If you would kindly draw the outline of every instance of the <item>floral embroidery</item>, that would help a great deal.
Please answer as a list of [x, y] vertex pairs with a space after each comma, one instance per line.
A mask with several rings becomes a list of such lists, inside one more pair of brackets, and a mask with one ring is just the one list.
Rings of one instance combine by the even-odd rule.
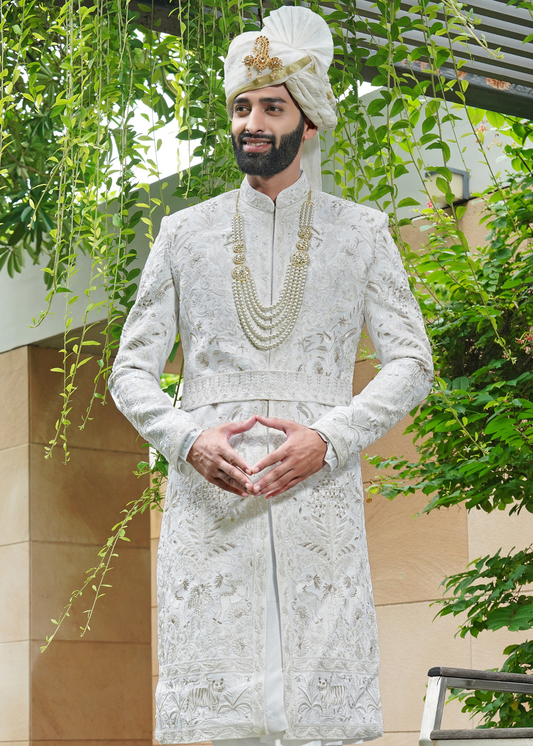
[[[110, 382], [113, 399], [141, 434], [167, 457], [171, 466], [158, 555], [158, 623], [160, 674], [156, 697], [156, 738], [163, 744], [265, 735], [264, 703], [266, 586], [270, 528], [266, 501], [252, 497], [240, 498], [209, 484], [182, 458], [185, 449], [204, 428], [257, 413], [298, 421], [321, 432], [335, 451], [337, 466], [331, 473], [323, 470], [270, 503], [277, 568], [282, 636], [287, 738], [317, 740], [376, 738], [382, 731], [378, 686], [379, 650], [364, 525], [364, 502], [358, 453], [382, 435], [428, 394], [432, 378], [431, 356], [420, 313], [382, 213], [321, 193], [316, 193], [311, 260], [301, 312], [290, 339], [267, 353], [252, 347], [238, 323], [231, 288], [231, 224], [236, 194], [228, 193], [165, 218], [144, 270], [137, 301], [126, 323]], [[256, 279], [259, 301], [270, 304], [277, 297], [295, 241], [300, 207], [310, 188], [304, 176], [278, 196], [276, 204], [243, 181], [239, 206], [245, 218], [247, 260]], [[365, 322], [374, 341], [383, 367], [362, 393], [351, 399], [351, 384], [359, 339]], [[159, 377], [179, 329], [184, 350], [185, 384], [181, 410], [159, 389]], [[258, 426], [232, 440], [232, 445], [252, 464], [283, 441], [283, 434]]]

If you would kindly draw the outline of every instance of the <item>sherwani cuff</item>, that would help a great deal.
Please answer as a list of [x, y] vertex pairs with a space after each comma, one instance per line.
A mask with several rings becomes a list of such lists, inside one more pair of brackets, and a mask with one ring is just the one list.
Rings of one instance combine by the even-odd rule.
[[321, 433], [317, 430], [315, 430], [320, 436], [327, 446], [325, 457], [324, 455], [325, 467], [327, 471], [332, 472], [336, 468], [338, 464], [338, 460], [336, 454], [332, 445], [329, 441], [324, 434]]
[[192, 446], [198, 437], [204, 430], [204, 428], [196, 427], [188, 432], [182, 442], [180, 447], [178, 451], [178, 458], [186, 461], [189, 452]]
[[327, 450], [324, 459], [328, 467], [330, 472], [334, 471], [338, 465], [338, 460], [334, 449], [332, 445], [329, 441], [325, 441], [327, 442]]
[[330, 421], [322, 419], [309, 427], [319, 433], [326, 441], [329, 445], [328, 452], [331, 445], [335, 455], [335, 461], [331, 463], [326, 452], [326, 461], [330, 466], [331, 471], [336, 468], [343, 467], [347, 464], [349, 457], [349, 451], [348, 446], [343, 436], [335, 425]]

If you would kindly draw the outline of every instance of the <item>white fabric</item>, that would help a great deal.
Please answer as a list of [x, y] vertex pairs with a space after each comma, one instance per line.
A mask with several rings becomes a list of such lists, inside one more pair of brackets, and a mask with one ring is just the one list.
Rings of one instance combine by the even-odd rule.
[[262, 737], [239, 739], [223, 739], [213, 741], [218, 746], [258, 746], [263, 743], [272, 746], [340, 746], [344, 744], [353, 743], [353, 739], [333, 741], [321, 740], [305, 741], [284, 738], [284, 731], [288, 727], [283, 698], [283, 685], [281, 627], [279, 599], [277, 585], [276, 562], [271, 517], [270, 513], [269, 520], [269, 534], [270, 538], [268, 563], [266, 640], [266, 648], [268, 652], [265, 673], [265, 715], [267, 735]]
[[[320, 130], [332, 130], [336, 125], [335, 101], [328, 75], [328, 70], [333, 58], [334, 45], [330, 29], [322, 17], [307, 8], [284, 6], [272, 12], [265, 20], [263, 29], [259, 32], [246, 32], [238, 36], [231, 42], [225, 62], [225, 86], [228, 112], [230, 116], [235, 95], [249, 87], [258, 88], [284, 83], [303, 111]], [[284, 75], [277, 71], [260, 71], [255, 68], [251, 70], [253, 76], [248, 77], [248, 68], [244, 63], [244, 58], [253, 53], [255, 41], [260, 36], [266, 36], [269, 41], [269, 56], [282, 60]], [[320, 144], [318, 134], [304, 144], [301, 164], [313, 188], [322, 189]], [[288, 68], [306, 58], [310, 58], [309, 62], [300, 70], [292, 73]], [[259, 74], [262, 82], [258, 85]]]
[[[230, 44], [224, 66], [226, 98], [230, 106], [237, 90], [255, 85], [259, 74], [263, 80], [259, 87], [275, 84], [286, 83], [303, 110], [320, 129], [329, 129], [335, 126], [336, 120], [333, 105], [334, 100], [328, 76], [328, 70], [333, 58], [334, 45], [330, 29], [322, 17], [307, 8], [284, 6], [271, 12], [265, 20], [263, 30], [255, 32], [246, 32], [235, 37]], [[278, 57], [285, 69], [307, 56], [312, 59], [304, 69], [287, 76], [277, 74], [273, 80], [267, 72], [252, 68], [250, 78], [248, 68], [244, 63], [244, 58], [253, 53], [256, 38], [266, 36], [269, 41], [269, 58]]]
[[265, 717], [267, 737], [283, 733], [289, 728], [285, 712], [283, 682], [283, 667], [281, 633], [281, 623], [279, 609], [279, 599], [277, 583], [276, 560], [273, 538], [273, 532], [271, 507], [269, 504], [269, 546], [267, 572], [267, 589], [266, 648], [267, 654], [265, 666]]
[[[382, 732], [378, 682], [379, 652], [364, 523], [364, 497], [358, 452], [379, 438], [429, 393], [432, 377], [431, 355], [421, 315], [382, 213], [313, 190], [314, 214], [307, 282], [299, 317], [289, 340], [267, 353], [253, 348], [240, 326], [231, 289], [233, 262], [231, 227], [237, 195], [234, 190], [165, 218], [143, 272], [137, 299], [127, 320], [109, 384], [114, 400], [144, 438], [168, 458], [170, 468], [158, 555], [159, 681], [156, 694], [156, 739], [167, 744], [266, 737], [267, 621], [268, 554], [271, 540], [275, 547], [283, 664], [283, 701], [287, 724], [282, 737], [284, 741], [354, 741], [379, 737]], [[183, 458], [185, 444], [203, 429], [228, 421], [246, 419], [255, 413], [293, 420], [323, 433], [334, 449], [339, 464], [331, 471], [324, 468], [287, 493], [268, 501], [255, 497], [239, 498], [206, 482]], [[276, 302], [298, 237], [298, 215], [310, 189], [304, 173], [297, 182], [279, 194], [275, 203], [242, 181], [238, 208], [243, 215], [247, 259], [261, 303]], [[179, 329], [183, 346], [185, 386], [199, 378], [204, 380], [202, 405], [189, 411], [177, 409], [159, 387], [159, 377]], [[359, 339], [365, 321], [383, 367], [362, 393], [335, 406], [317, 401], [321, 387], [342, 392], [352, 379]], [[285, 441], [282, 433], [257, 425], [231, 442], [250, 464]], [[288, 401], [282, 388], [261, 399], [255, 384], [258, 374], [268, 379], [273, 371], [282, 380], [302, 383], [299, 398]], [[219, 403], [213, 380], [224, 380], [229, 399]]]
[[317, 126], [321, 130], [333, 129], [338, 121], [335, 111], [335, 101], [328, 74], [328, 70], [333, 58], [334, 47], [331, 33], [324, 19], [304, 7], [285, 7], [271, 13], [265, 21], [263, 32], [266, 36], [282, 43], [284, 29], [291, 32], [286, 38], [288, 44], [293, 44], [312, 58], [313, 63], [299, 71], [289, 75], [284, 82], [305, 113]]
[[317, 132], [311, 139], [304, 142], [301, 159], [301, 166], [303, 171], [307, 174], [310, 185], [313, 189], [322, 190], [322, 169], [321, 156], [320, 137]]
[[[265, 715], [267, 735], [262, 737], [238, 739], [220, 739], [213, 741], [218, 746], [258, 746], [263, 743], [272, 746], [341, 746], [345, 744], [354, 744], [353, 739], [333, 741], [321, 740], [312, 741], [288, 739], [284, 737], [284, 731], [287, 727], [283, 696], [282, 652], [280, 610], [277, 583], [275, 552], [273, 540], [271, 517], [269, 522], [270, 538], [268, 565], [266, 647], [268, 654], [265, 673]], [[362, 743], [362, 740], [355, 743]]]

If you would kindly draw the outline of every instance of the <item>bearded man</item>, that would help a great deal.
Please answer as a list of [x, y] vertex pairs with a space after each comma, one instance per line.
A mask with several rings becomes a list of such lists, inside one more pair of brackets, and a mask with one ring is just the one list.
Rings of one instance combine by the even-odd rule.
[[[116, 403], [143, 436], [169, 460], [170, 469], [158, 556], [159, 681], [156, 694], [156, 737], [161, 743], [222, 742], [332, 745], [376, 738], [383, 734], [378, 683], [379, 653], [364, 524], [364, 504], [359, 452], [381, 436], [429, 393], [432, 379], [431, 355], [422, 319], [388, 228], [387, 216], [320, 191], [320, 151], [317, 130], [335, 127], [334, 101], [327, 73], [334, 52], [331, 34], [325, 21], [306, 8], [284, 7], [270, 14], [261, 33], [247, 32], [232, 40], [225, 66], [227, 102], [236, 159], [245, 176], [240, 188], [164, 218], [141, 279], [137, 300], [126, 322], [109, 386]], [[352, 399], [352, 380], [359, 339], [365, 321], [381, 361], [381, 370], [361, 393]], [[160, 376], [179, 330], [185, 361], [182, 406], [177, 409], [159, 387]]]

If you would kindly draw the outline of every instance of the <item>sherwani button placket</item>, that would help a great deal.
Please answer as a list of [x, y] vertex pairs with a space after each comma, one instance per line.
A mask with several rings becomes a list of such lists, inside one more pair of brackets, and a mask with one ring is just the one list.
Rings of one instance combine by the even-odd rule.
[[[267, 734], [274, 734], [282, 732], [289, 728], [285, 713], [284, 698], [282, 642], [275, 542], [272, 509], [272, 505], [269, 500], [268, 505], [269, 531], [269, 546], [267, 592], [267, 616], [265, 633], [267, 658], [265, 668], [265, 710], [266, 730]], [[276, 250], [277, 242], [276, 229], [278, 223], [276, 219], [278, 209], [275, 204], [272, 216], [270, 278], [270, 305], [274, 304], [277, 298], [276, 277], [278, 256]], [[272, 444], [271, 434], [268, 430], [268, 453], [276, 447]], [[271, 360], [272, 350], [268, 349], [267, 353], [268, 357], [268, 369], [271, 370]], [[267, 400], [267, 416], [272, 416], [270, 400]]]

